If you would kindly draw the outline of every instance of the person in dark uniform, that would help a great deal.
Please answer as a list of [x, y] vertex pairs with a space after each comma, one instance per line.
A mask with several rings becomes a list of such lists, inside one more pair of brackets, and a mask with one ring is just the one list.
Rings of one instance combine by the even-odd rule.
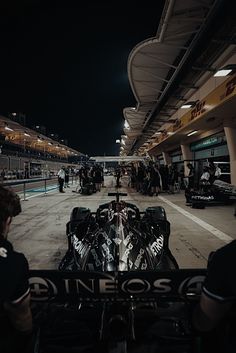
[[7, 235], [9, 231], [10, 225], [13, 217], [19, 214], [21, 211], [20, 199], [14, 192], [0, 185], [0, 284], [0, 352], [7, 353], [24, 352], [25, 345], [32, 332], [32, 318], [30, 306], [30, 292], [28, 280], [28, 262], [24, 255], [15, 251], [12, 245], [7, 239]]
[[189, 170], [188, 177], [187, 175], [188, 181], [188, 189], [194, 189], [194, 168], [192, 164], [190, 163], [188, 163], [187, 166]]
[[151, 165], [150, 168], [150, 179], [151, 195], [155, 195], [155, 192], [157, 197], [160, 190], [160, 180], [161, 178], [159, 170], [158, 165]]
[[69, 188], [70, 187], [69, 184], [69, 179], [70, 171], [68, 167], [66, 168], [65, 169], [65, 174], [64, 187], [67, 188], [65, 187]]
[[116, 182], [116, 188], [122, 187], [121, 186], [120, 182], [121, 174], [121, 169], [118, 167], [115, 172]]
[[[195, 328], [201, 332], [209, 332], [210, 334], [205, 341], [206, 346], [210, 346], [206, 352], [228, 352], [226, 353], [236, 352], [236, 341], [235, 337], [236, 325], [236, 313], [235, 309], [236, 299], [236, 283], [235, 279], [236, 253], [236, 240], [233, 241], [217, 250], [210, 258], [207, 274], [203, 287], [199, 305], [195, 309], [193, 317], [193, 323]], [[224, 336], [222, 343], [222, 335]], [[230, 331], [232, 335], [230, 336]]]

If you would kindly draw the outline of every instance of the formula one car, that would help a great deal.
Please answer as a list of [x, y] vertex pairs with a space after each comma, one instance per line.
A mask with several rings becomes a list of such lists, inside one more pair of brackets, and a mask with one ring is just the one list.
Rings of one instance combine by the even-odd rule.
[[71, 214], [71, 219], [67, 224], [68, 250], [65, 256], [62, 260], [59, 266], [60, 270], [108, 271], [163, 270], [177, 269], [178, 265], [170, 250], [168, 245], [170, 232], [170, 224], [167, 220], [164, 208], [159, 206], [155, 207], [148, 207], [144, 212], [140, 212], [138, 208], [133, 204], [120, 201], [118, 197], [126, 195], [118, 192], [108, 194], [111, 196], [116, 196], [116, 200], [100, 205], [94, 215], [88, 208], [78, 207], [74, 208]]
[[36, 339], [37, 353], [92, 353], [96, 352], [111, 353], [144, 353], [148, 352], [171, 353], [191, 353], [196, 352], [207, 353], [201, 350], [191, 327], [191, 317], [192, 307], [199, 298], [201, 285], [204, 280], [206, 271], [201, 269], [178, 269], [178, 265], [169, 248], [170, 224], [167, 220], [164, 207], [148, 207], [143, 213], [133, 204], [119, 200], [121, 196], [127, 195], [119, 192], [109, 194], [117, 199], [101, 205], [94, 214], [87, 208], [77, 207], [72, 210], [71, 219], [67, 224], [68, 250], [59, 265], [59, 271], [30, 271], [31, 300], [40, 306], [39, 325], [40, 331]]
[[185, 192], [186, 204], [195, 208], [205, 208], [206, 205], [229, 204], [233, 204], [236, 200], [236, 186], [216, 179], [212, 185], [202, 185], [199, 190], [192, 190], [186, 189]]

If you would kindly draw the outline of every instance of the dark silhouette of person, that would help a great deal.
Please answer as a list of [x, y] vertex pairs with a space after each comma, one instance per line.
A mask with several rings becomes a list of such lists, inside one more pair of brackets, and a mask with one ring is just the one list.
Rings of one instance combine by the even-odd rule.
[[0, 290], [0, 351], [3, 353], [8, 353], [23, 352], [29, 338], [32, 332], [32, 316], [30, 306], [30, 292], [28, 279], [29, 275], [28, 271], [29, 269], [28, 262], [24, 255], [15, 251], [12, 245], [7, 239], [8, 234], [13, 217], [17, 216], [21, 211], [20, 198], [11, 190], [0, 186], [0, 279], [1, 283]]

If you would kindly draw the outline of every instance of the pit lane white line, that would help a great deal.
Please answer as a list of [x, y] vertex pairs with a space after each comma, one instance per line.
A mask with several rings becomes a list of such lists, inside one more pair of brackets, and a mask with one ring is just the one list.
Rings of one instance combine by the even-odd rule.
[[182, 214], [196, 223], [208, 231], [216, 237], [226, 243], [232, 242], [233, 238], [204, 221], [188, 212], [182, 208], [176, 205], [170, 201], [165, 198], [161, 196], [158, 198], [170, 206], [175, 209]]

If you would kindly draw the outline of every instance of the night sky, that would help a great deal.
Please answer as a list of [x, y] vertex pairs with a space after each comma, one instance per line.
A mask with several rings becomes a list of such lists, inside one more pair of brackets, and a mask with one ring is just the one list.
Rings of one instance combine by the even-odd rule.
[[123, 107], [134, 106], [136, 102], [129, 84], [127, 72], [127, 60], [130, 52], [136, 44], [156, 34], [164, 1], [133, 1], [86, 1], [83, 6], [81, 0], [77, 6], [68, 1], [63, 4], [59, 2], [43, 2], [38, 0], [13, 2], [9, 0], [0, 4], [0, 113], [5, 114], [9, 112], [25, 112], [27, 119], [27, 125], [31, 127], [36, 124], [46, 126], [48, 132], [58, 133], [61, 139], [68, 139], [68, 145], [89, 156], [98, 155], [117, 155], [120, 147], [114, 142], [123, 132]]

